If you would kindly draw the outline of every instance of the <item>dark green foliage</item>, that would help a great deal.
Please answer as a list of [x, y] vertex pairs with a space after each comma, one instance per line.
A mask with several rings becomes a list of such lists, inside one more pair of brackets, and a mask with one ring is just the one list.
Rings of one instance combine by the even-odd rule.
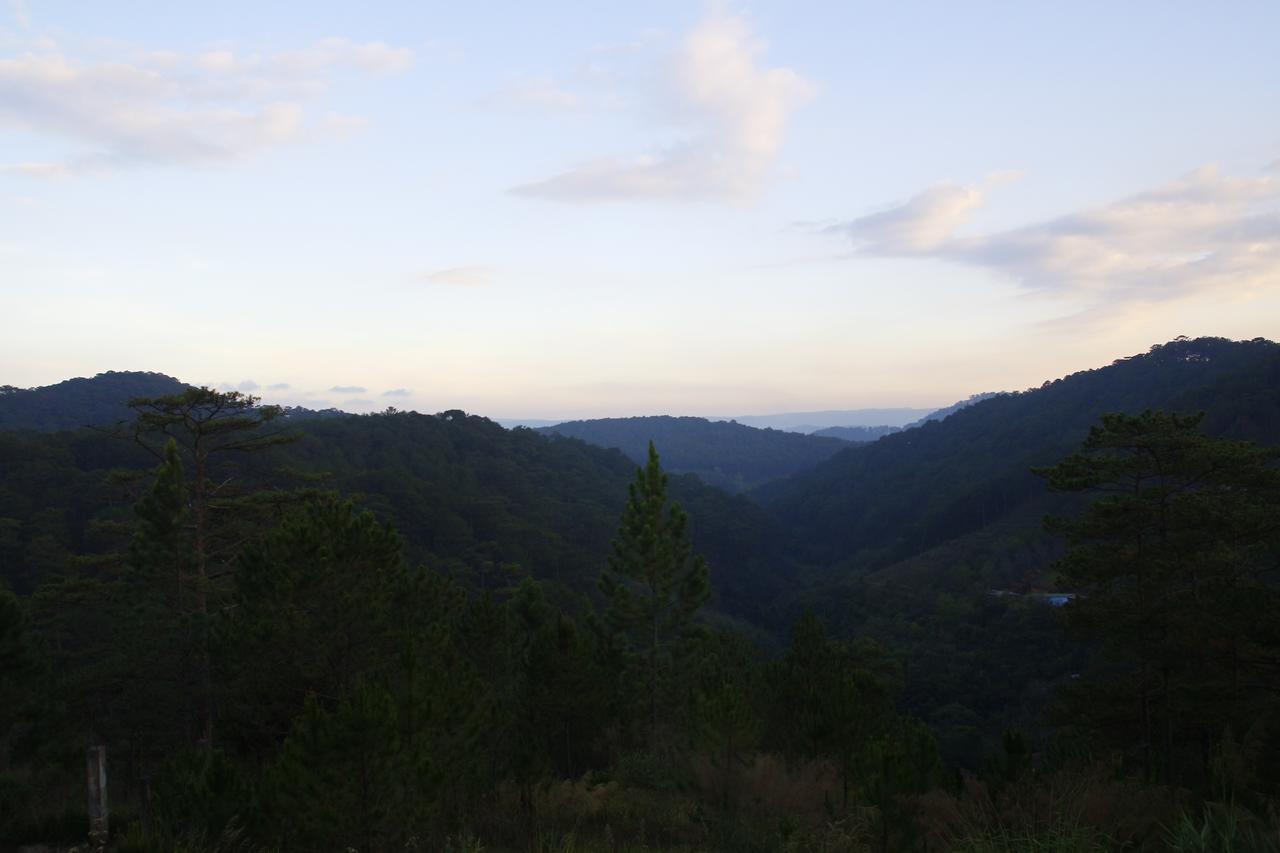
[[234, 707], [237, 734], [251, 743], [274, 743], [285, 732], [305, 697], [314, 694], [331, 703], [347, 696], [358, 677], [374, 674], [395, 662], [398, 651], [396, 605], [409, 584], [402, 558], [402, 541], [395, 531], [348, 503], [329, 497], [311, 501], [284, 520], [279, 528], [243, 551], [236, 569], [233, 605], [224, 643], [228, 643], [227, 677], [234, 679], [240, 699]]
[[23, 389], [5, 386], [0, 394], [0, 430], [28, 429], [46, 431], [75, 429], [84, 426], [107, 426], [131, 419], [133, 414], [125, 403], [131, 398], [182, 393], [188, 386], [178, 380], [160, 373], [111, 371], [89, 378], [78, 378], [39, 388]]
[[919, 419], [906, 425], [903, 429], [921, 426], [929, 422], [944, 420], [957, 412], [974, 404], [993, 397], [1000, 396], [999, 392], [981, 392], [970, 396], [949, 406], [931, 412]]
[[[177, 612], [190, 620], [185, 632], [192, 639], [189, 669], [193, 674], [190, 691], [194, 696], [201, 742], [211, 748], [214, 742], [215, 692], [213, 665], [212, 634], [238, 545], [252, 537], [263, 508], [289, 498], [256, 490], [221, 463], [225, 457], [250, 455], [293, 442], [299, 435], [271, 425], [281, 414], [279, 407], [259, 407], [257, 398], [234, 392], [225, 393], [203, 388], [188, 388], [178, 394], [156, 397], [135, 397], [127, 403], [136, 415], [132, 424], [117, 431], [161, 459], [161, 473], [153, 493], [161, 510], [173, 511], [189, 495], [190, 537], [178, 539], [177, 532], [185, 521], [181, 516], [161, 521], [143, 515], [142, 535], [155, 539], [154, 525], [161, 522], [170, 541], [162, 546], [175, 554], [182, 551], [178, 570]], [[186, 461], [190, 478], [184, 478], [180, 459]], [[155, 514], [157, 508], [144, 505], [141, 510]], [[189, 601], [184, 597], [184, 590], [190, 590]]]
[[821, 621], [809, 611], [796, 622], [790, 649], [777, 666], [774, 676], [771, 728], [774, 747], [794, 757], [833, 759], [840, 769], [842, 806], [847, 806], [873, 745], [881, 742], [897, 724], [891, 685], [896, 674], [885, 649], [872, 642], [844, 643], [828, 639]]
[[1009, 729], [1002, 734], [999, 747], [988, 759], [984, 775], [994, 790], [998, 792], [1001, 787], [1018, 783], [1023, 775], [1031, 769], [1032, 757], [1030, 744], [1025, 734], [1019, 730]]
[[[1053, 463], [1075, 448], [1102, 414], [1160, 408], [1185, 411], [1190, 397], [1219, 399], [1216, 416], [1233, 437], [1274, 442], [1280, 437], [1280, 346], [1268, 341], [1236, 342], [1219, 339], [1178, 340], [1104, 368], [1078, 373], [1022, 393], [1000, 395], [969, 406], [944, 419], [845, 450], [810, 471], [760, 489], [759, 495], [791, 528], [795, 549], [821, 563], [861, 567], [885, 565], [992, 523], [1041, 498], [1044, 489], [1029, 469]], [[1250, 392], [1227, 395], [1227, 387]]]
[[308, 699], [277, 759], [265, 775], [263, 796], [269, 829], [265, 831], [285, 851], [384, 850], [400, 846], [414, 824], [413, 803], [404, 799], [417, 772], [412, 751], [402, 749], [395, 704], [388, 692], [361, 682], [330, 711], [314, 697]]
[[[573, 440], [551, 440], [529, 429], [506, 430], [484, 418], [450, 410], [433, 416], [407, 412], [306, 422], [306, 440], [259, 459], [263, 464], [328, 473], [328, 483], [344, 493], [364, 495], [367, 506], [396, 527], [404, 537], [410, 562], [424, 561], [485, 588], [504, 586], [512, 565], [549, 584], [554, 595], [567, 588], [579, 593], [593, 587], [608, 551], [635, 467], [623, 455]], [[697, 521], [690, 527], [694, 546], [719, 571], [715, 604], [721, 609], [765, 624], [779, 618], [776, 600], [795, 584], [782, 533], [758, 506], [687, 477], [672, 477], [671, 490]]]
[[760, 429], [736, 423], [691, 417], [652, 416], [573, 421], [539, 429], [543, 433], [575, 438], [603, 447], [619, 449], [636, 464], [647, 464], [647, 446], [652, 443], [662, 448], [666, 469], [674, 472], [694, 474], [708, 484], [736, 492], [753, 488], [766, 482], [810, 468], [841, 450], [844, 445], [834, 438], [770, 429]]
[[[1130, 789], [1146, 797], [1120, 807], [1150, 822], [1191, 805], [1180, 839], [1246, 839], [1221, 814], [1264, 833], [1280, 780], [1280, 699], [1277, 695], [1277, 470], [1271, 452], [1198, 433], [1275, 439], [1279, 370], [1273, 344], [1180, 341], [1114, 368], [966, 408], [944, 421], [880, 440], [858, 483], [844, 483], [828, 519], [796, 519], [797, 506], [780, 501], [780, 516], [686, 476], [667, 478], [653, 449], [638, 476], [622, 454], [454, 413], [294, 419], [206, 389], [140, 403], [148, 450], [95, 433], [0, 433], [0, 572], [19, 594], [0, 596], [0, 844], [55, 839], [62, 814], [83, 823], [83, 748], [89, 740], [108, 744], [117, 827], [133, 822], [123, 849], [573, 849], [943, 849], [934, 842], [1092, 843], [1108, 835], [1079, 821]], [[1204, 401], [1215, 409], [1203, 419], [1157, 414], [1111, 417], [1050, 478], [1063, 491], [1010, 504], [975, 522], [975, 500], [1003, 476], [1002, 452], [1020, 465], [1061, 437], [1088, 393], [1110, 400], [1114, 395]], [[790, 529], [809, 536], [846, 510], [849, 528], [804, 544], [813, 562], [796, 571]], [[1062, 792], [1051, 781], [1093, 764], [1095, 791]], [[1068, 516], [1057, 546], [1037, 529], [1042, 509]], [[1146, 766], [1180, 793], [1112, 778]], [[1044, 604], [1035, 587], [1084, 593], [1061, 611]], [[1062, 726], [1048, 732], [1039, 712], [1056, 691]], [[302, 473], [336, 492], [283, 493]], [[806, 606], [789, 643], [769, 631]], [[284, 421], [300, 423], [307, 440], [277, 445]], [[942, 770], [945, 759], [980, 772], [981, 782]], [[1060, 615], [1087, 632], [1081, 644], [1060, 631]], [[1125, 489], [1086, 504], [1087, 492], [1119, 483]], [[972, 806], [968, 836], [947, 823]], [[1205, 798], [1228, 804], [1208, 818], [1197, 811]], [[1137, 574], [1160, 583], [1135, 596]]]
[[1098, 726], [1139, 762], [1146, 777], [1204, 786], [1210, 775], [1207, 758], [1224, 731], [1243, 731], [1280, 700], [1275, 673], [1280, 660], [1280, 596], [1275, 584], [1280, 533], [1280, 476], [1276, 452], [1247, 443], [1211, 438], [1199, 432], [1202, 416], [1180, 416], [1148, 411], [1136, 416], [1109, 414], [1090, 433], [1079, 451], [1044, 473], [1052, 489], [1093, 494], [1096, 498], [1076, 517], [1051, 519], [1050, 527], [1065, 536], [1071, 548], [1058, 565], [1063, 579], [1088, 596], [1068, 610], [1071, 624], [1100, 640], [1115, 666], [1093, 690], [1092, 710], [1077, 707], [1077, 720]]
[[30, 720], [41, 674], [40, 661], [22, 601], [14, 594], [0, 586], [0, 834], [10, 828], [28, 813], [32, 797], [30, 785], [9, 773], [15, 748], [21, 753], [22, 740], [32, 729]]
[[895, 847], [910, 849], [914, 829], [905, 814], [907, 798], [936, 789], [943, 781], [943, 769], [932, 733], [926, 725], [910, 717], [898, 717], [865, 748], [857, 752], [858, 777], [862, 798], [877, 809], [877, 821], [882, 849], [889, 850], [895, 835], [899, 835]]
[[885, 436], [902, 431], [903, 427], [889, 426], [838, 426], [821, 429], [811, 434], [818, 437], [836, 438], [849, 443], [864, 443], [874, 441]]
[[1063, 546], [1042, 528], [1042, 516], [1076, 511], [1079, 495], [1049, 492], [1029, 468], [1054, 463], [1077, 448], [1094, 422], [1107, 410], [1137, 412], [1164, 403], [1177, 410], [1211, 407], [1205, 422], [1212, 434], [1273, 444], [1280, 440], [1280, 348], [1270, 341], [1176, 340], [1102, 369], [1076, 374], [1023, 393], [998, 396], [961, 409], [943, 420], [844, 451], [812, 471], [755, 492], [784, 523], [790, 553], [807, 557], [811, 587], [799, 594], [794, 611], [812, 606], [839, 636], [869, 635], [900, 651], [907, 663], [902, 703], [915, 714], [937, 724], [948, 758], [976, 771], [1005, 728], [1022, 728], [1038, 743], [1043, 729], [1042, 712], [1053, 690], [1083, 668], [1089, 648], [1062, 634], [1052, 611], [1029, 596], [994, 597], [990, 591], [1025, 593], [1070, 589], [1051, 569]]
[[152, 781], [150, 804], [143, 807], [148, 811], [145, 817], [153, 837], [173, 842], [188, 838], [217, 838], [232, 834], [241, 827], [253, 805], [252, 786], [241, 768], [221, 748], [212, 750], [181, 748], [161, 768]]
[[605, 571], [599, 585], [607, 603], [606, 617], [613, 633], [625, 636], [641, 673], [643, 701], [647, 707], [646, 728], [649, 747], [655, 751], [664, 726], [671, 724], [676, 713], [683, 672], [694, 636], [694, 616], [711, 595], [706, 560], [694, 554], [687, 530], [688, 517], [679, 504], [667, 502], [667, 480], [654, 445], [650, 443], [647, 465], [637, 471]]
[[106, 482], [108, 471], [126, 466], [141, 480], [156, 461], [138, 447], [112, 441], [100, 434], [85, 430], [73, 433], [39, 434], [0, 431], [0, 572], [0, 583], [6, 583], [19, 593], [27, 596], [43, 581], [70, 573], [93, 574], [114, 560], [105, 556], [125, 549], [133, 522], [130, 499], [121, 496], [119, 489]]
[[118, 675], [130, 686], [115, 703], [127, 721], [134, 763], [147, 772], [179, 745], [186, 743], [199, 726], [197, 665], [204, 648], [209, 627], [208, 616], [197, 609], [201, 579], [195, 576], [187, 483], [176, 442], [167, 442], [152, 486], [135, 505], [136, 524], [120, 578], [113, 586], [111, 649], [128, 662], [126, 671]]

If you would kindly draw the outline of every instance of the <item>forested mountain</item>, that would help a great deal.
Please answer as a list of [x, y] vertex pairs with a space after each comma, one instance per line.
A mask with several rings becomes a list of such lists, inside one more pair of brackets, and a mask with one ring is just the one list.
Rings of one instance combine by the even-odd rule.
[[948, 407], [929, 412], [925, 416], [904, 425], [884, 425], [874, 426], [858, 425], [832, 426], [812, 431], [811, 435], [821, 437], [831, 437], [854, 443], [863, 443], [877, 440], [883, 436], [920, 426], [928, 422], [942, 420], [960, 410], [977, 402], [997, 395], [989, 392], [973, 395]]
[[27, 389], [4, 386], [0, 389], [0, 429], [67, 430], [89, 425], [101, 426], [132, 418], [133, 412], [125, 405], [130, 398], [179, 393], [187, 385], [172, 377], [154, 372], [111, 371], [88, 378], [74, 378], [49, 386]]
[[[973, 838], [1093, 839], [1064, 849], [1158, 849], [1170, 826], [1216, 832], [1201, 804], [1225, 801], [1263, 816], [1279, 792], [1280, 734], [1254, 725], [1275, 707], [1279, 473], [1274, 452], [1225, 438], [1280, 445], [1280, 346], [1267, 341], [1178, 340], [1111, 365], [965, 406], [944, 419], [859, 444], [678, 417], [599, 422], [644, 443], [645, 465], [576, 437], [500, 425], [460, 411], [309, 417], [204, 388], [137, 404], [117, 430], [0, 430], [0, 814], [0, 846], [82, 835], [84, 745], [104, 742], [114, 764], [112, 809], [140, 850], [283, 849], [477, 849], [574, 849], [615, 849], [619, 834], [660, 850], [902, 850], [986, 848]], [[735, 496], [691, 474], [668, 477], [649, 443], [745, 467], [752, 452], [794, 465], [799, 448], [836, 448], [808, 470]], [[1160, 821], [1088, 813], [1085, 804], [1128, 798]], [[1036, 594], [1059, 582], [1084, 596], [1058, 611]], [[1152, 598], [1133, 595], [1135, 572], [1158, 572]], [[1069, 813], [1077, 824], [1043, 826], [1034, 815]], [[1205, 418], [1143, 411], [1206, 412]]]
[[835, 438], [852, 443], [863, 443], [877, 440], [881, 437], [901, 431], [903, 427], [889, 426], [839, 426], [825, 428], [810, 434], [816, 437], [826, 437]]
[[1106, 411], [1137, 413], [1149, 408], [1208, 413], [1202, 426], [1208, 434], [1280, 445], [1280, 347], [1270, 341], [1178, 340], [1100, 369], [1080, 372], [1019, 394], [998, 395], [956, 411], [949, 417], [848, 449], [815, 468], [751, 493], [782, 521], [793, 550], [812, 568], [795, 609], [809, 607], [844, 636], [868, 636], [906, 652], [913, 673], [904, 686], [902, 702], [930, 723], [950, 760], [974, 760], [1002, 729], [1038, 730], [1051, 695], [1085, 664], [1084, 649], [1064, 636], [1054, 613], [1033, 598], [991, 596], [993, 588], [1019, 593], [1053, 588], [1059, 581], [1052, 571], [1063, 545], [1042, 526], [1044, 515], [1079, 512], [1079, 498], [1050, 493], [1031, 467], [1050, 465], [1077, 447]]
[[[592, 591], [636, 466], [619, 452], [526, 429], [506, 430], [484, 418], [453, 411], [432, 416], [404, 413], [305, 419], [292, 427], [299, 441], [224, 463], [226, 475], [274, 485], [319, 487], [359, 496], [380, 517], [395, 524], [405, 538], [410, 559], [471, 578], [479, 585], [507, 585], [522, 572], [551, 581], [574, 595]], [[0, 579], [23, 592], [65, 570], [73, 556], [103, 552], [115, 543], [101, 532], [104, 522], [129, 504], [128, 491], [106, 480], [112, 470], [145, 472], [155, 461], [132, 444], [91, 430], [52, 434], [0, 433]], [[769, 624], [777, 597], [791, 585], [789, 562], [782, 549], [785, 539], [758, 506], [687, 477], [673, 478], [672, 491], [691, 513], [694, 544], [709, 557], [719, 608]]]
[[984, 392], [972, 395], [947, 407], [931, 412], [918, 420], [908, 424], [905, 428], [916, 427], [931, 421], [943, 420], [958, 411], [986, 399], [997, 396], [998, 392]]
[[693, 417], [653, 416], [572, 421], [544, 428], [540, 432], [577, 438], [599, 446], [618, 448], [637, 464], [646, 458], [648, 443], [653, 441], [661, 451], [664, 466], [671, 471], [695, 474], [706, 483], [733, 491], [741, 491], [809, 468], [839, 451], [844, 445], [836, 439]]
[[[109, 371], [90, 378], [74, 378], [52, 385], [26, 389], [8, 385], [0, 386], [0, 430], [31, 430], [46, 431], [73, 430], [83, 426], [108, 427], [133, 418], [136, 413], [126, 405], [131, 398], [155, 397], [179, 393], [190, 386], [176, 378], [157, 372], [127, 371]], [[346, 416], [346, 412], [335, 409], [314, 410], [299, 406], [290, 406], [282, 408], [283, 416], [297, 421]]]
[[730, 418], [718, 418], [714, 420], [730, 420], [737, 423], [759, 428], [769, 428], [794, 432], [811, 433], [820, 429], [835, 426], [877, 426], [881, 425], [902, 426], [917, 422], [936, 410], [925, 408], [898, 407], [894, 408], [872, 408], [781, 413], [765, 415], [741, 415]]
[[1245, 342], [1203, 338], [1174, 341], [1102, 368], [1076, 373], [1021, 393], [999, 395], [961, 409], [947, 418], [847, 449], [813, 469], [764, 486], [753, 493], [790, 530], [794, 547], [810, 562], [828, 566], [869, 568], [887, 565], [994, 522], [1045, 496], [1043, 484], [1030, 469], [1050, 464], [1078, 445], [1102, 414], [1160, 408], [1175, 411], [1208, 410], [1207, 428], [1214, 434], [1273, 443], [1280, 441], [1280, 345], [1261, 339]]
[[[473, 569], [511, 564], [579, 593], [594, 589], [603, 553], [607, 553], [636, 465], [618, 452], [569, 438], [544, 436], [531, 429], [506, 430], [490, 420], [454, 410], [436, 415], [402, 413], [329, 419], [305, 424], [304, 439], [277, 451], [286, 464], [332, 475], [327, 482], [344, 493], [365, 495], [365, 504], [397, 527], [405, 537], [412, 556]], [[671, 490], [691, 516], [693, 543], [709, 559], [719, 604], [732, 612], [767, 621], [777, 595], [791, 586], [789, 563], [784, 550], [785, 538], [759, 506], [688, 477], [672, 477]], [[264, 456], [261, 464], [280, 464]]]

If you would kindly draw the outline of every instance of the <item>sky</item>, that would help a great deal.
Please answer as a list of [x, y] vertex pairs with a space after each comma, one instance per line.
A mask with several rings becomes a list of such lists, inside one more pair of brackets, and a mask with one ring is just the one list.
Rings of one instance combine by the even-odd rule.
[[556, 418], [660, 414], [726, 415], [884, 406], [942, 406], [980, 391], [1017, 390], [1142, 351], [1180, 335], [1280, 338], [1280, 2], [863, 2], [433, 3], [83, 2], [0, 0], [0, 383], [29, 387], [110, 370], [151, 370], [284, 403], [362, 411], [464, 409], [493, 417]]

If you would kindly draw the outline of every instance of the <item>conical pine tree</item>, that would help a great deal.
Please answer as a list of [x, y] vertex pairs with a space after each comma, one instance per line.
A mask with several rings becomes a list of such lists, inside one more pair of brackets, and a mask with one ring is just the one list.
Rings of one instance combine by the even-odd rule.
[[613, 628], [627, 637], [634, 653], [641, 659], [648, 711], [647, 730], [650, 749], [656, 749], [660, 725], [671, 705], [673, 678], [693, 633], [695, 613], [711, 596], [707, 564], [700, 555], [694, 555], [687, 530], [688, 517], [678, 503], [669, 503], [666, 492], [668, 477], [661, 469], [658, 452], [650, 441], [647, 466], [637, 471], [636, 480], [629, 487], [629, 497], [600, 587], [608, 602], [607, 616]]

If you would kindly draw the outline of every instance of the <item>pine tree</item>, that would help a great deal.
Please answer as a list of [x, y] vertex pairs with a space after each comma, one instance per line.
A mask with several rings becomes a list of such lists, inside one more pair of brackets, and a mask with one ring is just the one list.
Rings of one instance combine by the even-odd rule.
[[258, 502], [258, 498], [235, 493], [237, 478], [215, 470], [219, 459], [258, 452], [299, 438], [273, 423], [283, 414], [279, 406], [258, 406], [259, 399], [236, 392], [222, 393], [209, 388], [190, 388], [178, 395], [131, 399], [128, 404], [137, 414], [135, 422], [123, 432], [167, 465], [169, 455], [184, 458], [189, 465], [188, 480], [191, 534], [189, 544], [193, 623], [199, 635], [194, 664], [197, 680], [196, 692], [200, 718], [198, 741], [207, 749], [213, 744], [214, 712], [213, 667], [209, 628], [210, 616], [216, 612], [215, 581], [229, 573], [238, 545], [244, 537], [238, 523], [243, 520], [244, 510]]
[[1280, 653], [1275, 630], [1274, 548], [1280, 539], [1280, 473], [1274, 466], [1276, 451], [1203, 435], [1199, 428], [1202, 417], [1148, 411], [1138, 416], [1110, 414], [1092, 429], [1080, 452], [1041, 472], [1054, 490], [1094, 494], [1096, 498], [1078, 517], [1049, 519], [1049, 527], [1065, 535], [1071, 549], [1058, 565], [1061, 580], [1086, 596], [1067, 608], [1068, 622], [1101, 640], [1125, 674], [1111, 686], [1122, 707], [1111, 707], [1099, 691], [1086, 701], [1092, 717], [1124, 725], [1117, 741], [1137, 745], [1146, 777], [1168, 780], [1208, 774], [1203, 761], [1227, 725], [1242, 731], [1276, 695], [1274, 672]]
[[[19, 732], [18, 726], [26, 704], [32, 698], [39, 667], [31, 633], [20, 599], [0, 584], [0, 660], [5, 662], [0, 668], [0, 773], [8, 773], [11, 741]], [[0, 818], [0, 829], [4, 822]]]
[[404, 595], [409, 576], [402, 557], [402, 540], [395, 530], [349, 502], [330, 496], [315, 499], [291, 513], [277, 529], [245, 548], [237, 562], [228, 652], [232, 661], [231, 712], [239, 736], [257, 744], [268, 743], [287, 727], [309, 693], [331, 703], [347, 696], [361, 677], [389, 668], [401, 650], [396, 623], [398, 598]]
[[[116, 610], [121, 618], [114, 619], [114, 645], [131, 664], [127, 667], [128, 690], [119, 691], [118, 703], [123, 707], [125, 731], [139, 760], [162, 757], [198, 729], [200, 709], [191, 703], [199, 693], [193, 669], [202, 651], [202, 638], [206, 629], [195, 609], [195, 581], [192, 574], [188, 497], [182, 463], [175, 440], [168, 440], [152, 486], [134, 506], [136, 523], [118, 593]], [[149, 746], [149, 755], [142, 755], [142, 746]]]
[[377, 686], [361, 682], [331, 711], [313, 696], [309, 697], [274, 763], [266, 771], [262, 790], [270, 825], [282, 846], [297, 850], [386, 850], [402, 847], [418, 823], [415, 811], [423, 805], [410, 796], [417, 773], [411, 752], [402, 751], [395, 703], [388, 692]]
[[661, 720], [671, 704], [674, 674], [690, 644], [696, 613], [711, 595], [706, 560], [693, 554], [687, 528], [688, 517], [678, 503], [669, 503], [666, 493], [668, 478], [661, 468], [657, 450], [650, 441], [648, 462], [629, 487], [629, 497], [600, 587], [608, 602], [607, 616], [613, 629], [627, 636], [633, 649], [643, 660], [643, 680], [648, 708], [647, 730], [650, 748], [656, 750]]

